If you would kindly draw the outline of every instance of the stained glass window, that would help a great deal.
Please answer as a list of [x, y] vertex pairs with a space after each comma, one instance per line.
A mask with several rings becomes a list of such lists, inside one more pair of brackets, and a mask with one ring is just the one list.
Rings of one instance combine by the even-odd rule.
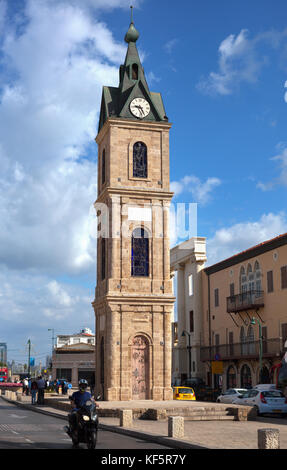
[[146, 178], [147, 178], [147, 146], [142, 142], [136, 142], [133, 147], [133, 177]]
[[142, 228], [138, 228], [133, 231], [131, 245], [131, 276], [149, 276], [149, 242], [148, 233]]

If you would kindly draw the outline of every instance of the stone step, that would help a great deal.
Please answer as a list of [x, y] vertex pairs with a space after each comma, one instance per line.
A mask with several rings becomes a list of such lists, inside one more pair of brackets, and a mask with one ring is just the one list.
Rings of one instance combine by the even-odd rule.
[[184, 417], [185, 421], [202, 421], [200, 420], [209, 421], [218, 421], [227, 420], [234, 421], [234, 416], [226, 415], [199, 415], [195, 416], [192, 416]]

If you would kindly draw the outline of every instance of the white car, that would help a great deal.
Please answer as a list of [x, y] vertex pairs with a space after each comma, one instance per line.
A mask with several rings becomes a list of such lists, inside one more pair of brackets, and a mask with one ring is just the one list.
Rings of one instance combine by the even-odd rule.
[[237, 388], [230, 388], [217, 397], [216, 401], [219, 403], [232, 403], [233, 400], [243, 393], [247, 391], [247, 389]]
[[254, 388], [244, 393], [237, 398], [232, 401], [232, 404], [238, 404], [248, 406], [254, 406], [257, 410], [258, 415], [265, 414], [265, 413], [272, 414], [276, 414], [287, 415], [287, 399], [281, 391], [276, 389], [264, 390], [259, 390]]

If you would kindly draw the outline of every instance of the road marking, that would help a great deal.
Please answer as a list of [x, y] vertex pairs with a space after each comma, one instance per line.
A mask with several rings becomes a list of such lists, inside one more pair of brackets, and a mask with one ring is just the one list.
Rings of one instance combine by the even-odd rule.
[[23, 419], [28, 418], [26, 416], [22, 416], [15, 414], [11, 414], [7, 415], [13, 418]]

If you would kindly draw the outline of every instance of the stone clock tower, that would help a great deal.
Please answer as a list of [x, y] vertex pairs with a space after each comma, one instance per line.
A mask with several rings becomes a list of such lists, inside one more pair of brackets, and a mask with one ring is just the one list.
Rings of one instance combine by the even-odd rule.
[[136, 46], [139, 35], [132, 21], [125, 37], [128, 47], [125, 62], [119, 69], [119, 87], [103, 87], [98, 134], [96, 140], [98, 147], [98, 196], [95, 206], [98, 216], [97, 261], [97, 286], [93, 304], [96, 320], [96, 393], [101, 393], [104, 400], [172, 400], [171, 377], [172, 346], [171, 341], [171, 319], [174, 301], [170, 271], [169, 207], [172, 196], [169, 187], [169, 132], [171, 125], [168, 121], [160, 93], [150, 92]]

